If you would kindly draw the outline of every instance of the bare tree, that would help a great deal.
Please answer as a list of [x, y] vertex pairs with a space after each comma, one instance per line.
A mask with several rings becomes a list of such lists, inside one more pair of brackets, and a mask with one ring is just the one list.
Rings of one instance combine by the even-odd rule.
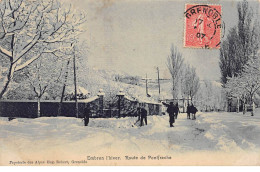
[[185, 81], [185, 85], [183, 86], [185, 89], [186, 94], [191, 98], [191, 103], [199, 88], [200, 87], [199, 78], [196, 73], [196, 71], [194, 67], [191, 67], [190, 69], [189, 65], [186, 69]]
[[205, 89], [204, 91], [205, 95], [204, 93], [204, 98], [206, 109], [206, 111], [210, 111], [214, 105], [213, 90], [213, 85], [211, 81], [207, 80], [204, 81]]
[[12, 92], [12, 89], [8, 90], [7, 96], [11, 97], [15, 97], [17, 95], [23, 95], [23, 92], [27, 93], [21, 98], [24, 99], [37, 99], [37, 107], [38, 105], [37, 116], [40, 117], [41, 115], [41, 105], [40, 103], [43, 98], [47, 99], [52, 98], [53, 94], [58, 93], [57, 92], [61, 86], [61, 82], [60, 82], [62, 74], [61, 62], [63, 62], [63, 59], [56, 57], [52, 57], [48, 55], [42, 55], [44, 56], [34, 61], [33, 63], [23, 70], [18, 72], [17, 73], [14, 77], [14, 82], [10, 83], [18, 86], [15, 89], [16, 92]]
[[181, 69], [182, 68], [184, 59], [183, 60], [182, 54], [178, 51], [177, 47], [173, 46], [172, 46], [171, 50], [171, 54], [172, 55], [168, 56], [167, 63], [168, 64], [166, 64], [168, 68], [172, 78], [172, 92], [173, 98], [177, 98], [178, 94], [178, 81]]
[[0, 100], [8, 88], [8, 86], [16, 72], [25, 68], [41, 57], [42, 55], [47, 53], [56, 56], [65, 49], [71, 48], [68, 45], [75, 34], [79, 33], [81, 31], [79, 27], [85, 20], [85, 15], [82, 14], [76, 15], [72, 12], [70, 8], [65, 8], [56, 0], [37, 0], [33, 1], [27, 0], [2, 0], [0, 3], [0, 25], [1, 29], [0, 36], [0, 53], [4, 58], [8, 59], [8, 69], [2, 82], [3, 86], [0, 92]]
[[46, 92], [48, 88], [52, 87], [55, 83], [60, 81], [61, 77], [61, 71], [59, 66], [58, 68], [59, 63], [57, 61], [62, 59], [53, 59], [52, 57], [48, 56], [48, 58], [45, 54], [45, 56], [37, 60], [28, 68], [30, 72], [30, 75], [28, 75], [28, 78], [30, 86], [37, 98], [38, 106], [37, 116], [40, 117], [41, 115], [40, 111], [41, 113], [40, 103], [41, 99]]

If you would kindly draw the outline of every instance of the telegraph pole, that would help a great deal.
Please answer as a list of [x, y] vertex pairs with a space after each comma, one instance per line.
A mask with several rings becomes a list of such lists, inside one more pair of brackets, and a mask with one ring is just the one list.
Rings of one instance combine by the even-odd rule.
[[161, 88], [160, 81], [166, 81], [171, 79], [161, 79], [160, 76], [160, 72], [159, 67], [156, 67], [157, 71], [157, 75], [158, 79], [157, 77], [158, 83], [158, 90], [159, 96], [159, 100], [161, 100], [161, 95], [160, 97], [161, 92]]
[[158, 78], [158, 82], [159, 94], [159, 98], [160, 96], [160, 91], [161, 93], [160, 88], [160, 80], [159, 67], [157, 67]]
[[74, 73], [74, 84], [75, 88], [74, 86], [75, 90], [75, 107], [76, 105], [75, 110], [75, 114], [77, 119], [78, 117], [78, 108], [77, 93], [77, 87], [76, 72], [76, 60], [75, 49], [75, 45], [71, 44], [73, 45], [73, 54], [74, 58], [73, 56], [73, 61], [74, 65], [73, 63]]
[[148, 83], [147, 72], [146, 75], [146, 95], [148, 95]]
[[69, 68], [68, 70], [70, 62], [70, 57], [67, 62], [66, 70], [65, 75], [65, 79], [63, 85], [62, 91], [61, 98], [58, 109], [58, 116], [60, 116], [62, 111], [62, 105], [64, 97], [66, 87], [68, 76], [68, 72]]
[[148, 95], [148, 80], [152, 80], [147, 77], [147, 72], [146, 74], [146, 78], [141, 79], [144, 80], [145, 80], [146, 86], [146, 95]]

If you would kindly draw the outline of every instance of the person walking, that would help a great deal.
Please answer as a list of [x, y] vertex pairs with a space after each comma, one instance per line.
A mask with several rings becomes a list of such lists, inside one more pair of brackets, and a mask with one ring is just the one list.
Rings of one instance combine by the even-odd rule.
[[191, 119], [190, 116], [190, 112], [191, 114], [190, 110], [190, 106], [188, 102], [187, 109], [187, 119]]
[[174, 127], [173, 124], [174, 122], [175, 124], [175, 118], [174, 111], [175, 113], [175, 108], [172, 101], [171, 103], [170, 101], [170, 104], [167, 109], [167, 111], [169, 114], [169, 119], [170, 127]]
[[139, 107], [137, 107], [137, 111], [136, 111], [138, 118], [137, 122], [138, 121], [140, 121], [141, 115], [141, 108]]
[[192, 115], [192, 120], [195, 120], [196, 118], [196, 114], [198, 111], [196, 107], [192, 104], [190, 107], [190, 112]]
[[87, 126], [88, 126], [90, 115], [91, 117], [91, 112], [89, 104], [88, 103], [84, 110], [84, 116], [83, 121], [84, 119], [84, 125]]
[[147, 125], [147, 111], [144, 107], [144, 105], [141, 109], [141, 120], [140, 118], [141, 121], [140, 126], [143, 126], [145, 121], [145, 125]]

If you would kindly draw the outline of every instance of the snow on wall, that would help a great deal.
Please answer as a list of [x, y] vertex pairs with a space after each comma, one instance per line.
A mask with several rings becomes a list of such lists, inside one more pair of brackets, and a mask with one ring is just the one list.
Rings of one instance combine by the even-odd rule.
[[89, 103], [98, 99], [100, 97], [96, 96], [93, 96], [95, 97], [87, 98], [89, 99], [78, 100], [78, 102]]
[[[37, 101], [28, 100], [24, 101], [18, 100], [20, 101], [14, 100], [2, 100], [4, 101], [0, 101], [0, 116], [5, 117], [11, 117], [32, 118], [37, 118]], [[99, 110], [100, 104], [98, 95], [93, 97], [85, 100], [79, 100], [78, 103], [79, 113], [79, 117], [83, 117], [83, 115], [84, 109], [86, 104], [90, 104], [90, 107], [92, 111], [92, 114], [95, 116], [101, 112]], [[48, 116], [46, 117], [54, 116], [54, 117], [58, 115], [58, 110], [60, 102], [51, 100], [45, 100], [40, 102], [41, 108], [41, 116]], [[74, 117], [75, 117], [75, 101], [64, 101], [62, 104], [61, 115], [59, 116]]]

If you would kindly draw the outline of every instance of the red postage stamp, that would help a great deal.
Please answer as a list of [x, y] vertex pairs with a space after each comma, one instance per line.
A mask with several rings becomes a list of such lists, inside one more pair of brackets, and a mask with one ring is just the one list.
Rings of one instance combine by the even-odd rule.
[[186, 10], [184, 14], [185, 16], [185, 28], [184, 43], [184, 47], [203, 48], [220, 48], [221, 32], [222, 25], [221, 24], [221, 6], [219, 5], [202, 5], [186, 4]]

